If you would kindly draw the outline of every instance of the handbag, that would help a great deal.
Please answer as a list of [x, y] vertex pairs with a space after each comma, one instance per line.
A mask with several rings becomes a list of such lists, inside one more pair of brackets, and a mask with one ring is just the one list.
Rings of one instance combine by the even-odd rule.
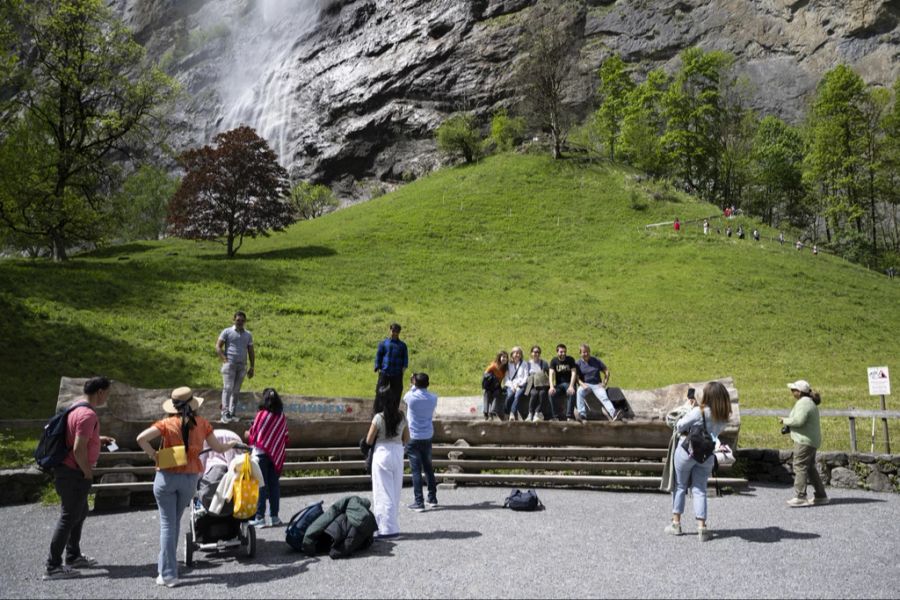
[[176, 467], [187, 466], [187, 459], [186, 450], [184, 444], [180, 445], [165, 447], [165, 440], [163, 439], [161, 446], [157, 453], [157, 467], [161, 469], [168, 469]]
[[252, 473], [249, 453], [245, 453], [243, 461], [239, 467], [237, 476], [234, 482], [233, 494], [234, 498], [234, 510], [233, 517], [240, 520], [252, 518], [256, 513], [258, 505], [259, 495], [259, 482], [252, 477]]

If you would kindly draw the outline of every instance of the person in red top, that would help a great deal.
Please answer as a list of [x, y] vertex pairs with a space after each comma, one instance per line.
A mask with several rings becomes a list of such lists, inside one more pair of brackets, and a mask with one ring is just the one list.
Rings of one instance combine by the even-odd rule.
[[493, 361], [485, 368], [484, 375], [492, 374], [494, 378], [493, 387], [484, 390], [483, 397], [483, 406], [484, 418], [487, 420], [498, 416], [502, 419], [505, 414], [505, 398], [502, 393], [502, 382], [508, 369], [508, 362], [509, 358], [506, 350], [500, 350]]
[[158, 466], [158, 451], [149, 443], [161, 437], [160, 449], [184, 446], [185, 464], [166, 468], [157, 467], [153, 490], [159, 508], [160, 544], [157, 584], [172, 587], [178, 586], [177, 549], [182, 514], [196, 491], [198, 478], [203, 471], [203, 465], [199, 457], [205, 442], [215, 451], [224, 453], [233, 448], [239, 441], [220, 442], [214, 434], [212, 424], [197, 413], [204, 399], [194, 396], [190, 387], [178, 387], [161, 406], [168, 416], [156, 422], [137, 436], [137, 443]]
[[254, 520], [249, 523], [256, 527], [266, 527], [265, 512], [267, 499], [269, 504], [270, 519], [269, 526], [275, 527], [283, 524], [279, 517], [280, 490], [279, 479], [285, 460], [288, 431], [282, 402], [276, 390], [272, 388], [266, 388], [263, 392], [263, 398], [255, 418], [249, 430], [245, 432], [245, 437], [253, 448], [263, 475], [265, 485], [260, 490], [257, 512]]
[[675, 232], [679, 232], [681, 227], [681, 225], [680, 221], [678, 217], [676, 217], [673, 224], [674, 230]]
[[[66, 578], [81, 575], [74, 569], [95, 567], [97, 563], [95, 559], [81, 553], [80, 544], [83, 524], [88, 512], [88, 495], [92, 485], [93, 469], [99, 456], [101, 443], [107, 444], [114, 442], [113, 438], [99, 435], [99, 419], [94, 409], [105, 405], [109, 394], [110, 380], [105, 377], [93, 377], [84, 384], [85, 400], [68, 414], [66, 439], [67, 447], [72, 448], [61, 464], [54, 469], [54, 484], [61, 501], [61, 513], [52, 537], [49, 554], [43, 579], [49, 580]], [[64, 549], [66, 554], [65, 566], [62, 559]]]

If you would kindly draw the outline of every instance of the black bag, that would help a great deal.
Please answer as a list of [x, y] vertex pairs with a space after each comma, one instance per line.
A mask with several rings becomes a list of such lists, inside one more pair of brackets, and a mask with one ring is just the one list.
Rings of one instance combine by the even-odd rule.
[[510, 493], [504, 502], [504, 507], [517, 511], [531, 511], [542, 510], [544, 507], [537, 495], [534, 489], [529, 489], [524, 491], [517, 489]]
[[500, 387], [500, 383], [494, 374], [487, 372], [483, 374], [482, 385], [482, 389], [486, 391], [493, 391]]
[[374, 446], [367, 443], [367, 437], [360, 438], [359, 447], [361, 452], [365, 459], [365, 472], [371, 475], [372, 469], [372, 464], [374, 452]]
[[323, 500], [307, 506], [297, 513], [293, 515], [286, 529], [286, 543], [291, 546], [294, 550], [302, 551], [302, 544], [306, 531], [311, 523], [324, 513], [323, 506]]
[[35, 460], [39, 469], [46, 472], [50, 471], [64, 460], [71, 449], [66, 443], [67, 425], [67, 419], [70, 412], [78, 407], [89, 406], [89, 403], [83, 402], [75, 404], [53, 416], [45, 425], [39, 441], [34, 453]]
[[704, 463], [708, 458], [714, 454], [715, 448], [715, 443], [706, 426], [705, 415], [701, 408], [702, 423], [693, 423], [687, 437], [682, 446], [693, 459], [700, 463]]

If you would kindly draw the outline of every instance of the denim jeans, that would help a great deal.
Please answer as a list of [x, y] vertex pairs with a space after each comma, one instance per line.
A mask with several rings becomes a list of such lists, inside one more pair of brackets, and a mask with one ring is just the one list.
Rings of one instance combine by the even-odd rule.
[[158, 573], [167, 581], [178, 577], [177, 554], [177, 545], [180, 534], [180, 523], [183, 512], [188, 505], [197, 488], [198, 474], [188, 473], [172, 473], [165, 470], [160, 470], [156, 473], [153, 490], [159, 509], [160, 533], [160, 550], [158, 562]]
[[259, 488], [259, 497], [256, 517], [262, 520], [265, 516], [266, 502], [268, 499], [270, 517], [274, 520], [279, 515], [280, 501], [280, 489], [279, 476], [274, 463], [266, 453], [260, 453], [258, 456], [258, 463], [263, 476], [264, 486]]
[[707, 519], [707, 484], [714, 465], [714, 457], [710, 456], [704, 463], [700, 463], [693, 459], [682, 447], [682, 440], [679, 439], [674, 458], [675, 489], [673, 493], [673, 513], [680, 515], [684, 513], [686, 492], [689, 482], [692, 491], [694, 515], [696, 519]]
[[88, 513], [88, 495], [93, 481], [85, 478], [80, 469], [73, 469], [64, 465], [59, 465], [54, 470], [54, 484], [61, 501], [61, 513], [52, 537], [49, 555], [47, 561], [47, 567], [56, 567], [61, 565], [64, 549], [66, 553], [66, 563], [71, 562], [81, 556], [80, 543], [83, 525]]
[[436, 502], [436, 484], [432, 462], [432, 438], [428, 439], [410, 439], [407, 444], [406, 449], [409, 460], [412, 479], [415, 503], [420, 505], [424, 504], [422, 488], [422, 474], [424, 470], [428, 491], [428, 502]]
[[504, 400], [505, 396], [502, 388], [498, 387], [491, 390], [483, 390], [483, 413], [486, 415], [495, 414], [501, 417], [504, 413], [505, 404]]
[[234, 409], [235, 399], [239, 396], [243, 380], [246, 374], [246, 364], [226, 362], [222, 366], [220, 370], [223, 378], [223, 385], [221, 405], [222, 412], [234, 413]]
[[521, 418], [525, 417], [527, 412], [525, 404], [521, 404], [521, 399], [524, 394], [524, 386], [520, 386], [514, 390], [511, 386], [506, 388], [506, 400], [505, 405], [506, 411], [510, 418], [517, 416]]
[[585, 384], [577, 389], [577, 410], [583, 418], [587, 416], [587, 410], [586, 395], [590, 390], [597, 399], [608, 412], [611, 419], [615, 414], [616, 410], [613, 404], [609, 399], [605, 388], [600, 384]]

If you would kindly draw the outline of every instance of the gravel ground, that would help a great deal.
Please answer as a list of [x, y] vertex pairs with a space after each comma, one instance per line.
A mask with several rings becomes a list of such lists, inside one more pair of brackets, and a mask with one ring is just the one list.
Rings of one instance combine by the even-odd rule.
[[[311, 558], [289, 550], [281, 529], [260, 529], [257, 556], [251, 560], [228, 554], [195, 554], [195, 567], [181, 570], [182, 587], [170, 589], [155, 586], [158, 528], [156, 510], [147, 509], [91, 515], [84, 526], [83, 551], [99, 559], [100, 566], [73, 580], [44, 582], [39, 578], [59, 508], [30, 505], [0, 508], [0, 523], [6, 539], [0, 550], [0, 596], [14, 598], [186, 598], [352, 597], [357, 598], [550, 597], [825, 597], [895, 598], [900, 596], [900, 495], [831, 489], [831, 505], [794, 509], [785, 504], [791, 488], [759, 486], [741, 494], [710, 499], [710, 524], [715, 537], [703, 545], [697, 541], [692, 518], [686, 519], [685, 535], [676, 538], [663, 533], [671, 506], [668, 494], [538, 489], [546, 511], [520, 514], [501, 508], [507, 489], [469, 487], [439, 491], [440, 507], [421, 513], [401, 510], [401, 539], [380, 542], [353, 559], [334, 561], [326, 556]], [[343, 493], [284, 497], [281, 512], [285, 520], [307, 503], [324, 498], [327, 505]], [[411, 490], [406, 488], [403, 500], [411, 502]]]

